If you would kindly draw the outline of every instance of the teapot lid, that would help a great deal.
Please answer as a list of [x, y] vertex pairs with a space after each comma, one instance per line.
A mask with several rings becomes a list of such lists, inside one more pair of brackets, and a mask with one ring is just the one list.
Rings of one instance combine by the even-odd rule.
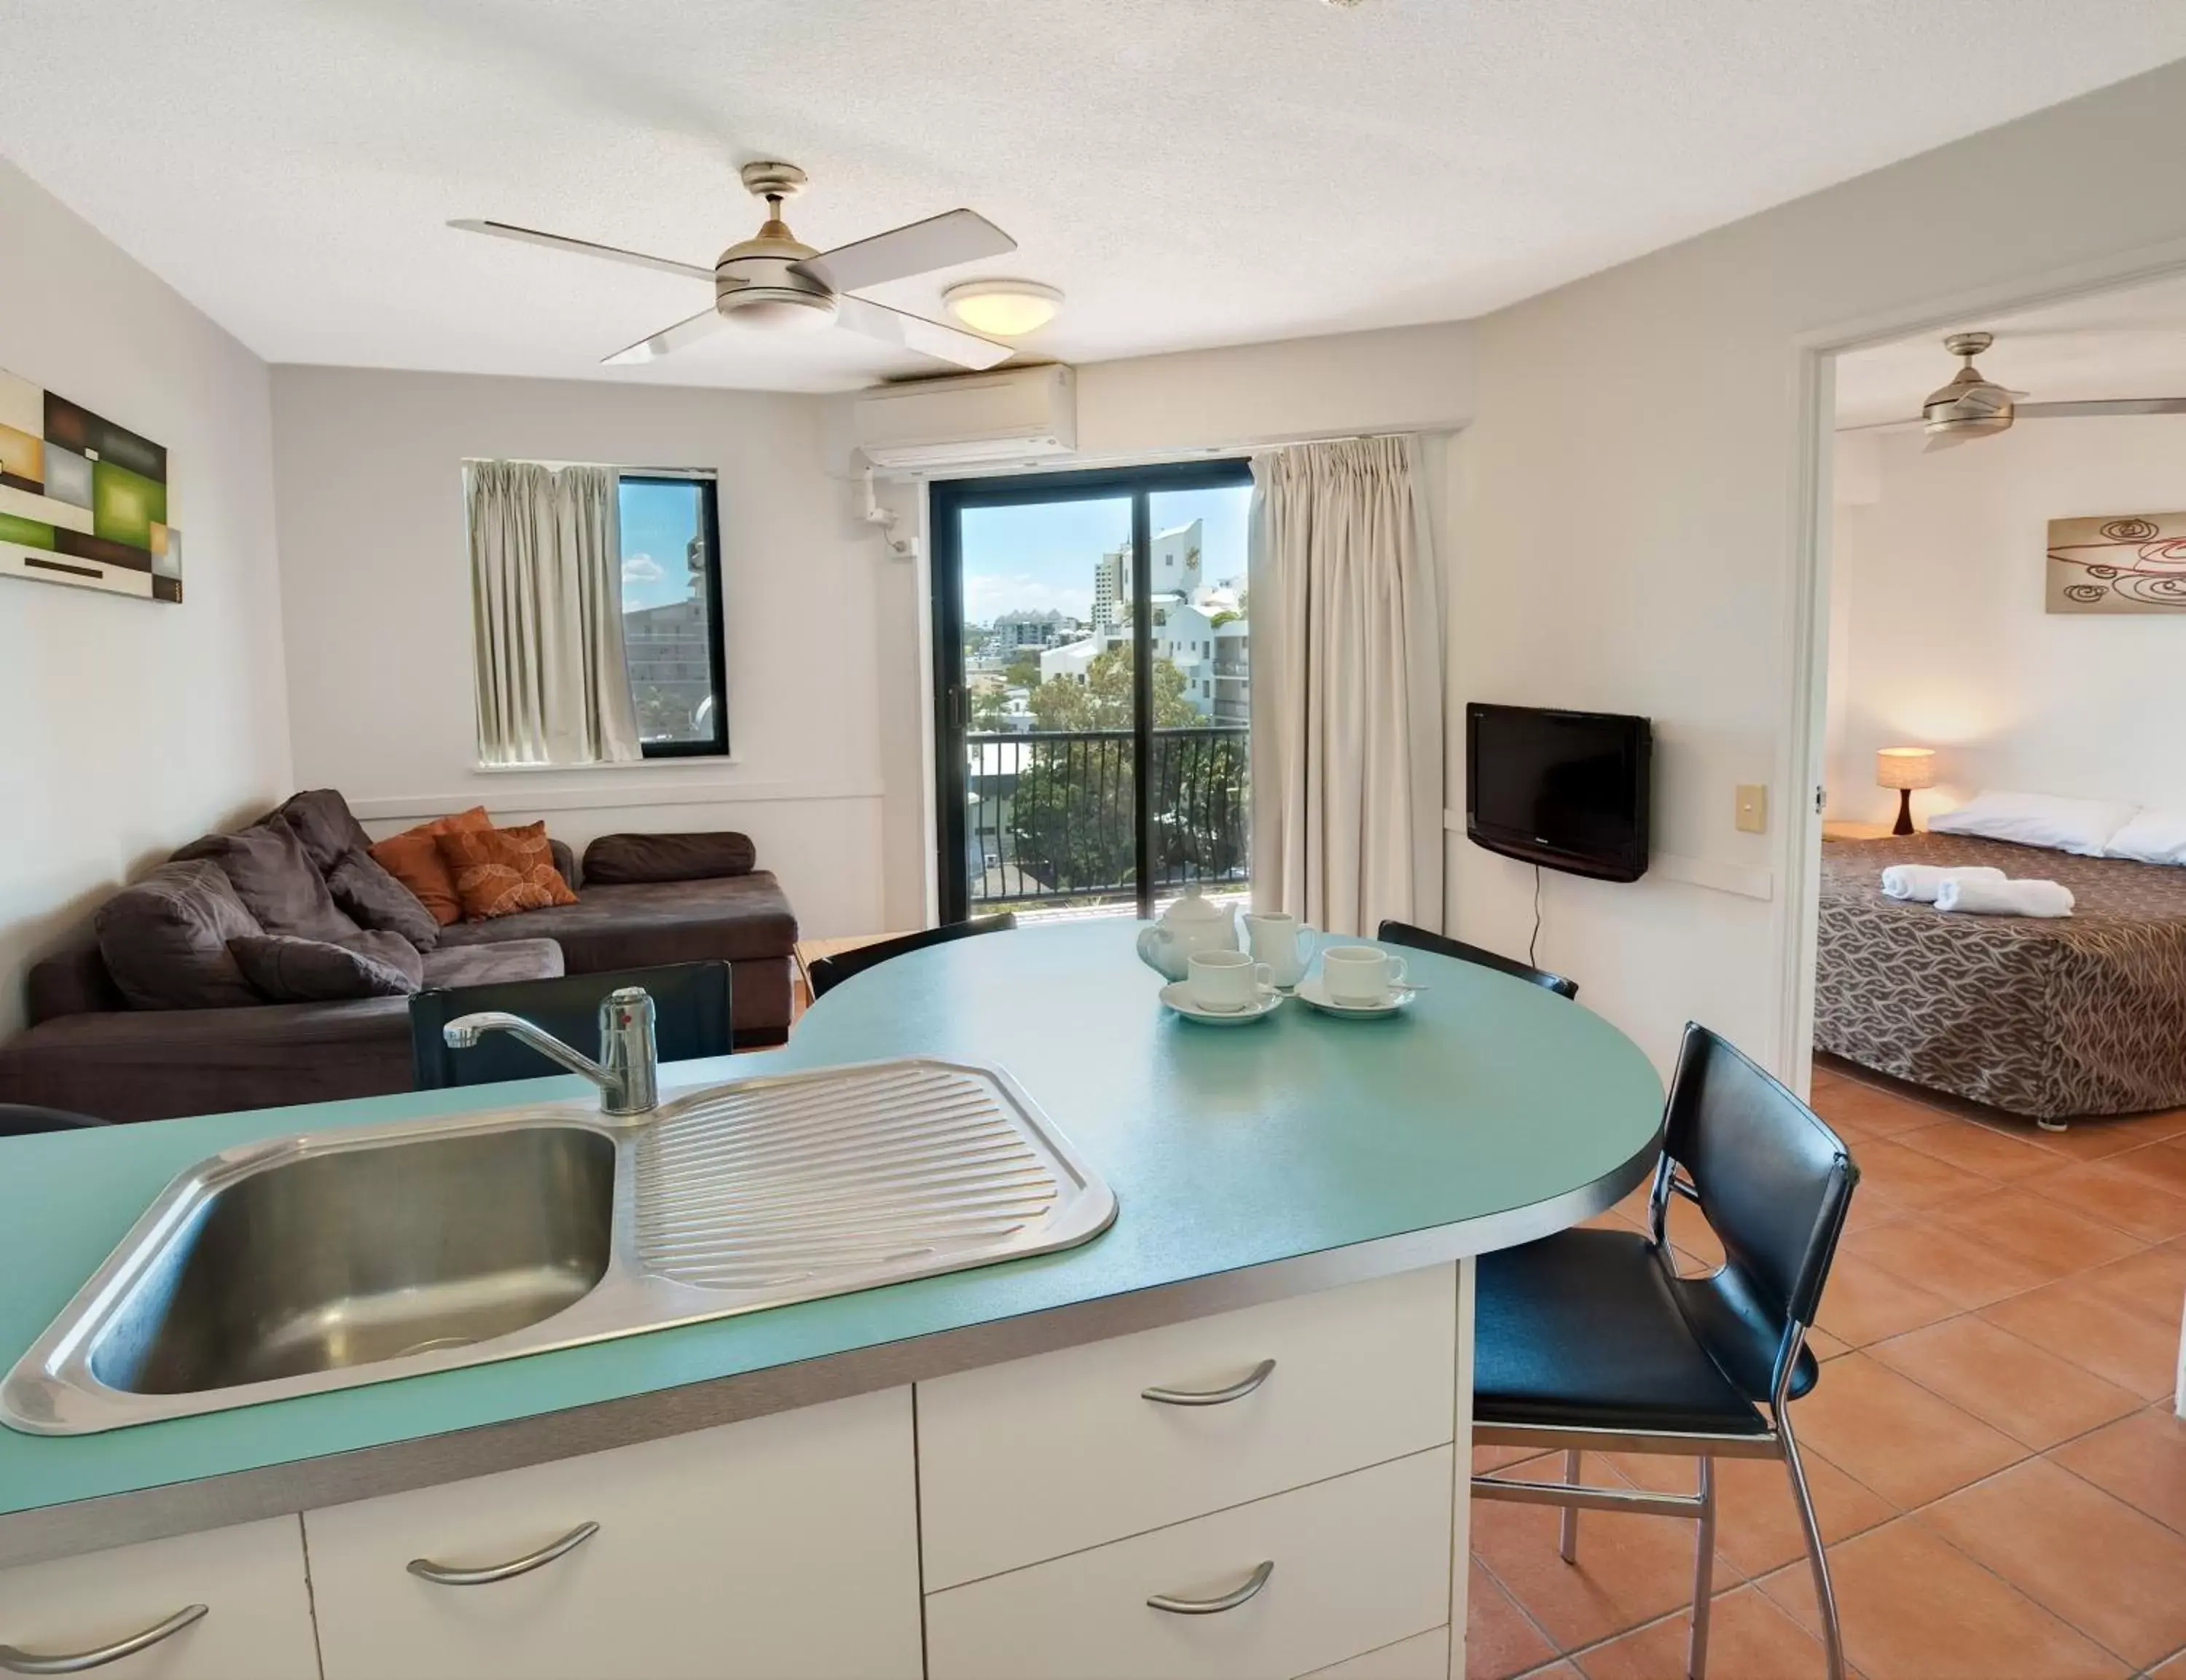
[[1167, 907], [1161, 917], [1162, 921], [1200, 921], [1228, 918], [1232, 913], [1228, 908], [1216, 904], [1202, 896], [1197, 886], [1187, 888], [1183, 895]]

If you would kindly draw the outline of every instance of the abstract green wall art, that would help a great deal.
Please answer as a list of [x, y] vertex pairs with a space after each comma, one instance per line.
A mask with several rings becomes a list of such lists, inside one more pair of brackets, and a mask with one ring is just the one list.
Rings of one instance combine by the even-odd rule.
[[42, 389], [0, 371], [0, 574], [172, 602], [182, 600], [181, 536], [168, 523], [169, 465], [166, 449]]

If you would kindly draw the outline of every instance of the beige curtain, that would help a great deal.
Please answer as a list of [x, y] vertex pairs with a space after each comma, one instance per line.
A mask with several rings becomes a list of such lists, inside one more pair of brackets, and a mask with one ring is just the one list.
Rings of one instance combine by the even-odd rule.
[[1256, 456], [1251, 573], [1254, 902], [1333, 932], [1370, 935], [1383, 917], [1440, 928], [1443, 911], [1443, 685], [1439, 604], [1415, 438], [1374, 437], [1287, 448]]
[[466, 468], [472, 565], [477, 722], [480, 760], [488, 764], [575, 764], [637, 760], [642, 757], [622, 638], [618, 474], [609, 467], [577, 466], [552, 469], [532, 462], [473, 462]]

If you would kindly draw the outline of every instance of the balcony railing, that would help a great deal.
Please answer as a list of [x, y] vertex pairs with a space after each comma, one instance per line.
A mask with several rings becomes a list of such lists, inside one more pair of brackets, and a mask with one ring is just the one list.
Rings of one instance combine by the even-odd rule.
[[[1128, 731], [974, 734], [967, 736], [969, 901], [975, 906], [1130, 898], [1136, 893], [1133, 734]], [[1249, 865], [1248, 729], [1242, 725], [1157, 729], [1153, 735], [1149, 794], [1154, 888], [1246, 882]]]

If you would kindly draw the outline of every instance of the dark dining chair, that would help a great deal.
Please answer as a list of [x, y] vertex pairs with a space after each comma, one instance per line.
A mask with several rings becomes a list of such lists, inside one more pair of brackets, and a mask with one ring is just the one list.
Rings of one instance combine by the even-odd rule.
[[1398, 921], [1386, 919], [1380, 925], [1376, 937], [1382, 941], [1425, 950], [1494, 969], [1555, 992], [1566, 999], [1575, 999], [1578, 990], [1578, 983], [1483, 948]]
[[513, 1037], [495, 1033], [460, 1051], [447, 1045], [441, 1029], [457, 1016], [483, 1011], [504, 1011], [518, 1015], [589, 1057], [598, 1055], [598, 1007], [609, 993], [624, 987], [642, 987], [653, 1000], [658, 1060], [664, 1062], [729, 1055], [731, 1049], [731, 970], [726, 960], [707, 960], [608, 972], [420, 991], [410, 999], [410, 1016], [416, 1088], [424, 1090], [557, 1075], [565, 1071]]
[[106, 1126], [111, 1123], [87, 1115], [33, 1105], [0, 1103], [0, 1138], [9, 1137]]
[[[1698, 1523], [1688, 1670], [1691, 1680], [1705, 1680], [1716, 1518], [1713, 1461], [1718, 1457], [1775, 1458], [1785, 1464], [1808, 1553], [1831, 1680], [1844, 1675], [1838, 1615], [1813, 1506], [1787, 1408], [1815, 1385], [1820, 1367], [1804, 1343], [1830, 1268], [1858, 1170], [1841, 1140], [1795, 1095], [1713, 1032], [1689, 1024], [1667, 1102], [1663, 1142], [1650, 1192], [1650, 1234], [1581, 1228], [1480, 1257], [1477, 1266], [1474, 1443], [1563, 1451], [1562, 1481], [1539, 1484], [1473, 1476], [1474, 1498], [1561, 1507], [1561, 1556], [1576, 1561], [1578, 1512], [1585, 1509], [1680, 1516]], [[1587, 1450], [1696, 1457], [1698, 1492], [1690, 1495], [1581, 1485], [1582, 1453]], [[1712, 1275], [1680, 1278], [1666, 1235], [1668, 1200], [1675, 1194], [1694, 1201], [1721, 1242], [1725, 1259]]]
[[959, 939], [1014, 929], [1017, 921], [1013, 913], [1005, 913], [972, 919], [878, 941], [814, 960], [806, 970], [815, 1001], [843, 981], [893, 958]]

